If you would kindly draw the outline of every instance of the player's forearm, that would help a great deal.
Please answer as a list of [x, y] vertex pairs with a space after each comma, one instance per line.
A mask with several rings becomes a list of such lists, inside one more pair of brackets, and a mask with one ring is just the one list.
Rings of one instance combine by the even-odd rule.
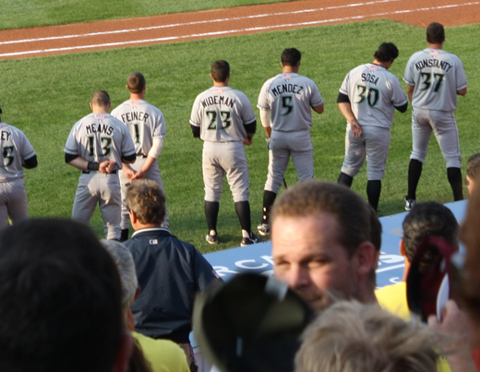
[[356, 122], [357, 120], [351, 108], [351, 104], [346, 102], [339, 102], [338, 105], [340, 111], [347, 121], [351, 124], [352, 122]]
[[412, 102], [414, 89], [415, 87], [413, 85], [407, 84], [407, 95], [410, 102]]
[[466, 87], [462, 89], [457, 91], [457, 95], [464, 96], [465, 96], [467, 92], [467, 88]]
[[313, 107], [312, 107], [314, 111], [318, 113], [318, 114], [322, 114], [324, 111], [324, 104], [322, 103], [323, 104]]
[[68, 164], [77, 168], [81, 170], [87, 170], [89, 162], [85, 159], [81, 157], [77, 157], [73, 159], [70, 159], [68, 156], [66, 153], [65, 160]]
[[271, 136], [272, 128], [270, 127], [264, 127], [264, 130], [267, 138], [270, 138]]
[[149, 155], [147, 157], [140, 170], [141, 172], [145, 172], [146, 173], [151, 167], [154, 163], [156, 159], [157, 158], [152, 157]]

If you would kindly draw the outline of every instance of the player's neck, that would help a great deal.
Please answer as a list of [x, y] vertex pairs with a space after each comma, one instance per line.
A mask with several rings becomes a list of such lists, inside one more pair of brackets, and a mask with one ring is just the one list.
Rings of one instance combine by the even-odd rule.
[[224, 87], [228, 86], [228, 80], [224, 82], [221, 82], [213, 81], [213, 86], [216, 87]]
[[391, 65], [391, 61], [383, 62], [382, 62], [378, 60], [374, 59], [372, 63], [372, 64], [383, 67], [383, 68], [388, 69]]
[[443, 43], [429, 43], [428, 46], [429, 49], [441, 49], [439, 50], [443, 49]]
[[295, 66], [284, 65], [282, 69], [282, 73], [297, 73], [299, 71], [299, 67]]
[[130, 100], [144, 100], [145, 95], [142, 93], [130, 93]]

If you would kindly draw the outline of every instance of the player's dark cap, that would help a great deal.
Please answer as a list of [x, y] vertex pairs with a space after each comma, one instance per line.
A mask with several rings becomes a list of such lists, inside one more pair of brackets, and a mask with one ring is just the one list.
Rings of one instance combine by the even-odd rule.
[[444, 28], [442, 24], [436, 22], [432, 22], [427, 28], [426, 33], [427, 42], [432, 43], [437, 43], [435, 44], [443, 43], [445, 39], [445, 33]]
[[389, 42], [384, 42], [379, 46], [377, 50], [374, 54], [374, 58], [379, 61], [382, 62], [388, 62], [394, 60], [398, 57], [399, 53], [398, 48], [393, 43]]
[[301, 52], [295, 48], [286, 48], [282, 53], [281, 57], [281, 61], [284, 65], [295, 66], [301, 59]]

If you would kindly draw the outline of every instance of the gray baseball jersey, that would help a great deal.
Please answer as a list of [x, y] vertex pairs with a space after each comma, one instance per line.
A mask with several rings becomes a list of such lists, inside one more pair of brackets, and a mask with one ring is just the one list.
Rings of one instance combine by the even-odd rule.
[[458, 57], [441, 49], [426, 49], [412, 55], [407, 64], [403, 80], [408, 84], [414, 86], [412, 101], [413, 108], [412, 119], [412, 152], [410, 157], [423, 163], [427, 155], [429, 139], [433, 130], [445, 160], [447, 168], [461, 168], [461, 163], [458, 130], [453, 112], [457, 107], [457, 91], [463, 89], [468, 86], [463, 65]]
[[269, 150], [269, 162], [267, 180], [265, 186], [265, 190], [277, 193], [281, 186], [290, 156], [291, 156], [297, 173], [298, 181], [304, 181], [314, 178], [313, 153], [313, 148], [310, 135], [310, 128], [312, 124], [311, 108], [324, 104], [323, 99], [315, 83], [310, 79], [296, 73], [282, 73], [266, 81], [262, 87], [258, 100], [257, 107], [262, 110], [270, 110], [272, 130]]
[[6, 226], [8, 215], [13, 223], [28, 218], [28, 207], [27, 196], [23, 179], [24, 175], [22, 165], [23, 161], [30, 159], [36, 155], [36, 154], [31, 144], [25, 135], [20, 129], [2, 122], [0, 124], [0, 142], [1, 148], [0, 152], [1, 156], [0, 171], [0, 227]]
[[369, 180], [381, 180], [384, 174], [390, 141], [390, 129], [392, 125], [394, 114], [394, 107], [399, 107], [407, 104], [407, 98], [397, 78], [385, 68], [371, 63], [358, 66], [352, 70], [346, 75], [339, 92], [349, 97], [351, 108], [358, 122], [362, 126], [363, 132], [361, 137], [355, 138], [349, 124], [347, 128], [345, 142], [345, 157], [341, 172], [353, 177], [357, 175], [366, 157], [367, 159], [367, 176]]
[[[161, 110], [144, 100], [127, 100], [111, 111], [111, 115], [122, 121], [127, 127], [134, 142], [137, 156], [137, 161], [129, 167], [137, 171], [140, 170], [148, 155], [157, 159], [157, 153], [151, 152], [154, 139], [161, 140], [166, 137], [166, 129], [164, 116]], [[129, 212], [126, 203], [126, 192], [127, 186], [130, 182], [122, 170], [119, 172], [122, 194], [122, 218], [121, 225], [122, 229], [128, 229], [129, 225]], [[149, 169], [145, 178], [155, 181], [161, 188], [164, 191], [163, 183], [159, 169], [158, 160], [156, 160]], [[168, 228], [168, 216], [166, 216], [163, 227]]]
[[[116, 161], [116, 169], [122, 168], [122, 157], [127, 157], [135, 154], [135, 147], [132, 139], [125, 125], [109, 114], [98, 114], [92, 113], [79, 120], [70, 131], [64, 150], [67, 154], [77, 156], [93, 162], [101, 162], [105, 160]], [[120, 185], [117, 173], [105, 174], [94, 171], [83, 171], [80, 177], [75, 197], [72, 213], [72, 219], [85, 223], [89, 221], [98, 202], [104, 223], [104, 228], [107, 239], [120, 239], [121, 230], [120, 226], [121, 212], [121, 196]]]
[[248, 193], [249, 181], [248, 168], [243, 144], [243, 140], [248, 136], [244, 126], [255, 122], [256, 118], [249, 100], [245, 94], [227, 86], [221, 87], [212, 87], [197, 96], [193, 105], [190, 120], [191, 125], [200, 127], [200, 138], [204, 141], [203, 160], [203, 174], [205, 186], [205, 201], [216, 202], [220, 200], [223, 184], [223, 177], [225, 173], [235, 202], [248, 201], [249, 191]]
[[280, 131], [289, 131], [308, 130], [312, 124], [311, 108], [322, 104], [323, 100], [316, 84], [310, 79], [296, 73], [282, 73], [266, 81], [262, 87], [258, 100], [258, 108], [262, 110], [271, 110], [271, 115], [272, 129]]
[[359, 66], [351, 70], [346, 76], [340, 88], [341, 93], [348, 96], [351, 103], [352, 110], [358, 122], [362, 126], [374, 126], [386, 128], [391, 128], [394, 114], [394, 106], [398, 107], [407, 104], [407, 98], [403, 90], [397, 77], [381, 66], [376, 65], [372, 63], [367, 63]]
[[425, 50], [415, 53], [410, 58], [405, 69], [404, 80], [407, 84], [415, 86], [412, 102], [413, 108], [421, 108], [430, 110], [447, 111], [453, 111], [457, 109], [457, 91], [468, 86], [465, 73], [462, 62], [457, 56], [440, 49], [425, 49]]

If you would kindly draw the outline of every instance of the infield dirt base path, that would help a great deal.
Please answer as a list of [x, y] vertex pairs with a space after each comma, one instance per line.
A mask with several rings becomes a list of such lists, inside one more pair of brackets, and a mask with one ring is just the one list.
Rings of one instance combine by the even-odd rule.
[[216, 10], [110, 21], [0, 31], [0, 59], [9, 59], [117, 48], [201, 39], [243, 34], [248, 34], [305, 27], [384, 18], [419, 26], [426, 27], [431, 21], [437, 21], [447, 26], [480, 23], [480, 1], [444, 0], [375, 0], [362, 2], [353, 0], [301, 0], [292, 2], [221, 9]]

